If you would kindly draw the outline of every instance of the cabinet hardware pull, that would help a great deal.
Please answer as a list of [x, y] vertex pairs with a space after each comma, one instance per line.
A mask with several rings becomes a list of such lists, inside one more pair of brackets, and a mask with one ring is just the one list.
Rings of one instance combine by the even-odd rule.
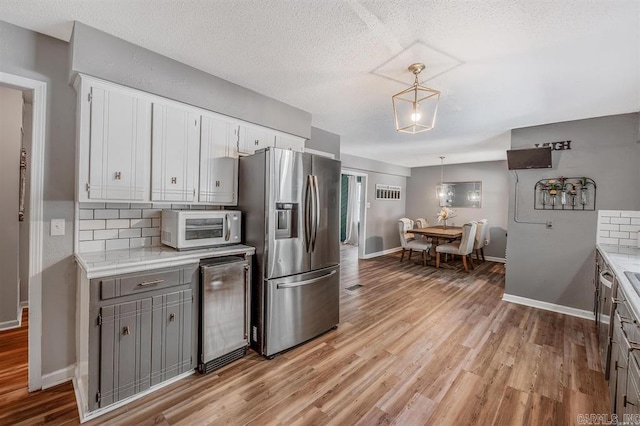
[[128, 335], [130, 334], [130, 330], [129, 326], [125, 326], [124, 328], [123, 326], [122, 334], [124, 335]]
[[156, 285], [164, 282], [165, 280], [160, 279], [158, 280], [150, 281], [139, 283], [138, 286], [143, 287], [154, 285]]
[[177, 182], [177, 177], [173, 177], [172, 176], [171, 181], [172, 184], [176, 184]]
[[215, 183], [216, 188], [217, 187], [220, 187], [220, 182], [218, 179]]
[[115, 180], [121, 180], [121, 172], [117, 171], [119, 172], [115, 172], [115, 177], [114, 175]]
[[175, 313], [171, 313], [169, 316], [169, 321], [173, 322], [175, 319]]
[[255, 140], [254, 144], [257, 145], [259, 145], [259, 140]]
[[612, 296], [611, 300], [613, 304], [617, 304], [622, 303], [626, 301], [625, 299], [613, 298]]
[[626, 407], [627, 405], [631, 405], [633, 406], [637, 405], [632, 403], [627, 399], [627, 395], [624, 395], [623, 402], [623, 406]]

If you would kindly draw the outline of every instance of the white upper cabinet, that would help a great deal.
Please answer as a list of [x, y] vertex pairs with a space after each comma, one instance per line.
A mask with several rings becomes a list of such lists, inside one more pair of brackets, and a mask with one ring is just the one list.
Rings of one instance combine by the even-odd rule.
[[143, 201], [148, 200], [151, 109], [150, 102], [125, 90], [95, 84], [84, 86], [79, 99], [82, 111], [79, 126], [82, 148], [80, 154], [79, 201], [100, 200], [120, 200]]
[[267, 129], [249, 124], [240, 124], [239, 145], [239, 149], [242, 154], [253, 154], [258, 150], [273, 146], [275, 146], [275, 134]]
[[300, 152], [304, 152], [305, 143], [305, 139], [295, 136], [284, 134], [277, 133], [275, 137], [275, 146], [279, 148], [289, 149]]
[[199, 196], [199, 202], [223, 205], [237, 205], [238, 172], [238, 134], [239, 126], [234, 122], [216, 117], [202, 115], [201, 121], [200, 167]]
[[152, 136], [152, 164], [151, 201], [164, 201], [195, 202], [198, 182], [198, 166], [200, 135], [200, 115], [193, 109], [154, 103], [153, 107]]

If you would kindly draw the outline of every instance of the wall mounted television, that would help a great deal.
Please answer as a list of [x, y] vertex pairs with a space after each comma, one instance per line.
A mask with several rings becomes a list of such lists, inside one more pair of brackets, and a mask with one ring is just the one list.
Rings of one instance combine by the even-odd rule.
[[507, 150], [507, 161], [509, 170], [548, 168], [552, 167], [551, 147], [542, 147], [540, 148], [523, 149], [511, 150]]

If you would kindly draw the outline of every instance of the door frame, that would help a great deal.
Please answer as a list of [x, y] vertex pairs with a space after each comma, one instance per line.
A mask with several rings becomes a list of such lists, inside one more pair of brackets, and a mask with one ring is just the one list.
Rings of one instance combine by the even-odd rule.
[[11, 74], [0, 72], [0, 85], [23, 91], [33, 91], [32, 145], [31, 149], [30, 180], [31, 184], [29, 198], [30, 202], [29, 221], [30, 240], [29, 249], [29, 285], [28, 316], [29, 320], [28, 333], [28, 390], [32, 392], [42, 387], [42, 354], [41, 350], [42, 322], [42, 261], [44, 229], [43, 216], [43, 200], [44, 162], [46, 131], [47, 97], [47, 83]]
[[365, 252], [366, 231], [366, 227], [368, 204], [368, 173], [358, 171], [346, 168], [341, 168], [341, 174], [361, 177], [361, 197], [364, 193], [364, 197], [361, 201], [361, 211], [359, 212], [361, 221], [361, 225], [358, 240], [358, 259], [365, 259], [366, 251]]

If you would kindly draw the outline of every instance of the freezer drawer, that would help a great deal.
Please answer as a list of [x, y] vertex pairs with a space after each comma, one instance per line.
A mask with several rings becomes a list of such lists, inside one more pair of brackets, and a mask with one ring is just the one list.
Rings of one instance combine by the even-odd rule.
[[339, 266], [333, 267], [298, 275], [265, 281], [266, 291], [265, 331], [264, 336], [263, 355], [270, 356], [304, 342], [317, 336], [337, 325], [339, 321], [339, 293], [340, 271]]
[[225, 258], [211, 264], [205, 264], [201, 266], [201, 289], [200, 364], [199, 369], [203, 372], [212, 371], [206, 364], [232, 353], [244, 353], [244, 349], [248, 346], [248, 312], [250, 267], [248, 261], [241, 258]]

